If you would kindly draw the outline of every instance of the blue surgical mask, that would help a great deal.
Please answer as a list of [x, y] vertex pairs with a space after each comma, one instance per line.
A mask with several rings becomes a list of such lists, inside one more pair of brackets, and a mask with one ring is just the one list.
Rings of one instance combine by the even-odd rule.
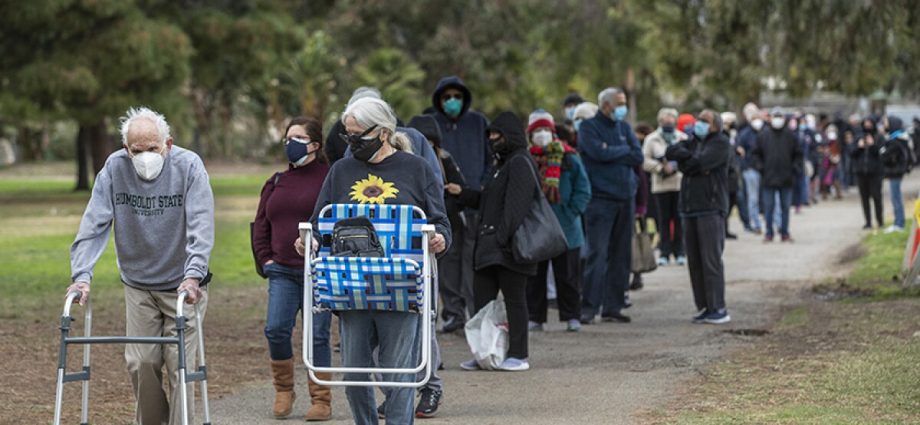
[[567, 119], [571, 120], [574, 118], [575, 106], [565, 107], [565, 114], [567, 118]]
[[709, 133], [710, 126], [708, 122], [702, 121], [697, 121], [694, 126], [693, 131], [696, 136], [700, 138], [705, 138]]
[[612, 116], [611, 118], [616, 121], [620, 121], [624, 119], [627, 115], [628, 111], [628, 107], [624, 105], [616, 107], [613, 111]]
[[455, 117], [459, 116], [463, 106], [463, 101], [454, 97], [443, 102], [443, 107], [444, 111], [448, 116]]

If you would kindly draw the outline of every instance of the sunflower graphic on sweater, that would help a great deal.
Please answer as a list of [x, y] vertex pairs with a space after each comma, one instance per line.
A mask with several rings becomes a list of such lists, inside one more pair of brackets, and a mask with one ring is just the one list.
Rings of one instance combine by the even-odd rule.
[[381, 178], [369, 173], [367, 178], [355, 182], [351, 188], [350, 199], [361, 204], [376, 204], [380, 205], [384, 204], [386, 199], [395, 198], [400, 191], [395, 188], [393, 183], [386, 182]]

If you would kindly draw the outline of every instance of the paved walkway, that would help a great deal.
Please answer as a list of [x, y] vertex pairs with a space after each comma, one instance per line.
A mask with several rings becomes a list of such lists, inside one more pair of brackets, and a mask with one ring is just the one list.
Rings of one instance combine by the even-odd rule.
[[[739, 240], [726, 242], [725, 260], [728, 283], [727, 302], [734, 322], [723, 326], [696, 325], [689, 322], [694, 310], [687, 271], [684, 267], [666, 266], [646, 276], [646, 288], [631, 295], [635, 306], [626, 312], [634, 318], [631, 324], [600, 324], [586, 327], [578, 334], [565, 332], [562, 323], [551, 323], [546, 332], [530, 334], [531, 371], [525, 373], [463, 372], [456, 366], [468, 357], [468, 348], [463, 337], [448, 335], [441, 336], [444, 364], [445, 394], [439, 417], [419, 422], [426, 424], [613, 424], [641, 423], [641, 412], [665, 406], [685, 383], [711, 363], [752, 342], [752, 338], [724, 332], [733, 329], [762, 329], [769, 326], [785, 307], [801, 297], [807, 284], [846, 272], [838, 262], [839, 253], [863, 238], [861, 208], [854, 188], [845, 200], [823, 202], [792, 217], [791, 230], [795, 244], [765, 244], [754, 234], [741, 234]], [[279, 424], [269, 416], [273, 393], [268, 375], [264, 384], [242, 389], [236, 395], [212, 402], [215, 424]], [[343, 391], [334, 391], [334, 424], [351, 423]], [[298, 400], [292, 420], [299, 423], [309, 403], [303, 372], [298, 378]], [[905, 182], [904, 193], [916, 193], [920, 183], [917, 177]], [[741, 230], [737, 219], [731, 222], [732, 230]], [[886, 213], [892, 211], [886, 194]]]

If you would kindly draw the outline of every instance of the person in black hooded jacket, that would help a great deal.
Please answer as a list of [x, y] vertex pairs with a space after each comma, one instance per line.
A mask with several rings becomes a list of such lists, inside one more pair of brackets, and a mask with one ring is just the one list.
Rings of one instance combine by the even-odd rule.
[[856, 177], [865, 220], [864, 229], [871, 229], [872, 225], [870, 205], [870, 199], [872, 200], [879, 228], [883, 227], [884, 223], [882, 197], [883, 169], [879, 155], [884, 139], [878, 132], [875, 121], [869, 117], [862, 121], [862, 136], [857, 140], [855, 149], [850, 154], [852, 159], [851, 166]]
[[887, 116], [887, 134], [879, 151], [879, 156], [885, 177], [889, 182], [889, 192], [894, 213], [894, 223], [886, 229], [887, 233], [903, 231], [905, 226], [905, 218], [901, 184], [903, 176], [909, 172], [914, 161], [910, 138], [904, 129], [902, 120], [895, 116]]
[[693, 137], [669, 147], [665, 155], [668, 160], [678, 161], [678, 168], [682, 173], [679, 208], [683, 224], [685, 247], [695, 304], [699, 312], [692, 320], [697, 323], [723, 324], [731, 320], [727, 311], [724, 297], [725, 287], [723, 255], [725, 236], [725, 218], [729, 210], [728, 171], [733, 152], [729, 139], [722, 131], [722, 120], [718, 113], [708, 109], [701, 112], [694, 126]]
[[[509, 324], [509, 347], [506, 359], [500, 369], [511, 371], [523, 371], [529, 369], [528, 356], [528, 313], [526, 295], [528, 277], [536, 275], [536, 264], [520, 264], [514, 260], [511, 249], [513, 236], [523, 222], [525, 217], [532, 208], [539, 187], [536, 178], [536, 167], [530, 155], [522, 121], [513, 112], [501, 112], [487, 129], [494, 159], [495, 173], [486, 182], [482, 191], [466, 190], [456, 185], [448, 185], [448, 191], [462, 198], [464, 204], [478, 207], [481, 219], [475, 242], [474, 261], [475, 274], [474, 287], [475, 306], [477, 311], [496, 298], [499, 291], [503, 293]], [[479, 369], [475, 359], [460, 364], [463, 369], [472, 370]]]

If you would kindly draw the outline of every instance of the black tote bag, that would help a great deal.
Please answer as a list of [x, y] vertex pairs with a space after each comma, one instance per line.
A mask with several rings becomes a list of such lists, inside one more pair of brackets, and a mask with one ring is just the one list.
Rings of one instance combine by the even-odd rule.
[[528, 213], [512, 238], [512, 253], [515, 261], [520, 264], [534, 264], [554, 258], [568, 250], [567, 240], [555, 214], [545, 197], [532, 162], [528, 160], [528, 166], [536, 182], [536, 193], [533, 207]]

